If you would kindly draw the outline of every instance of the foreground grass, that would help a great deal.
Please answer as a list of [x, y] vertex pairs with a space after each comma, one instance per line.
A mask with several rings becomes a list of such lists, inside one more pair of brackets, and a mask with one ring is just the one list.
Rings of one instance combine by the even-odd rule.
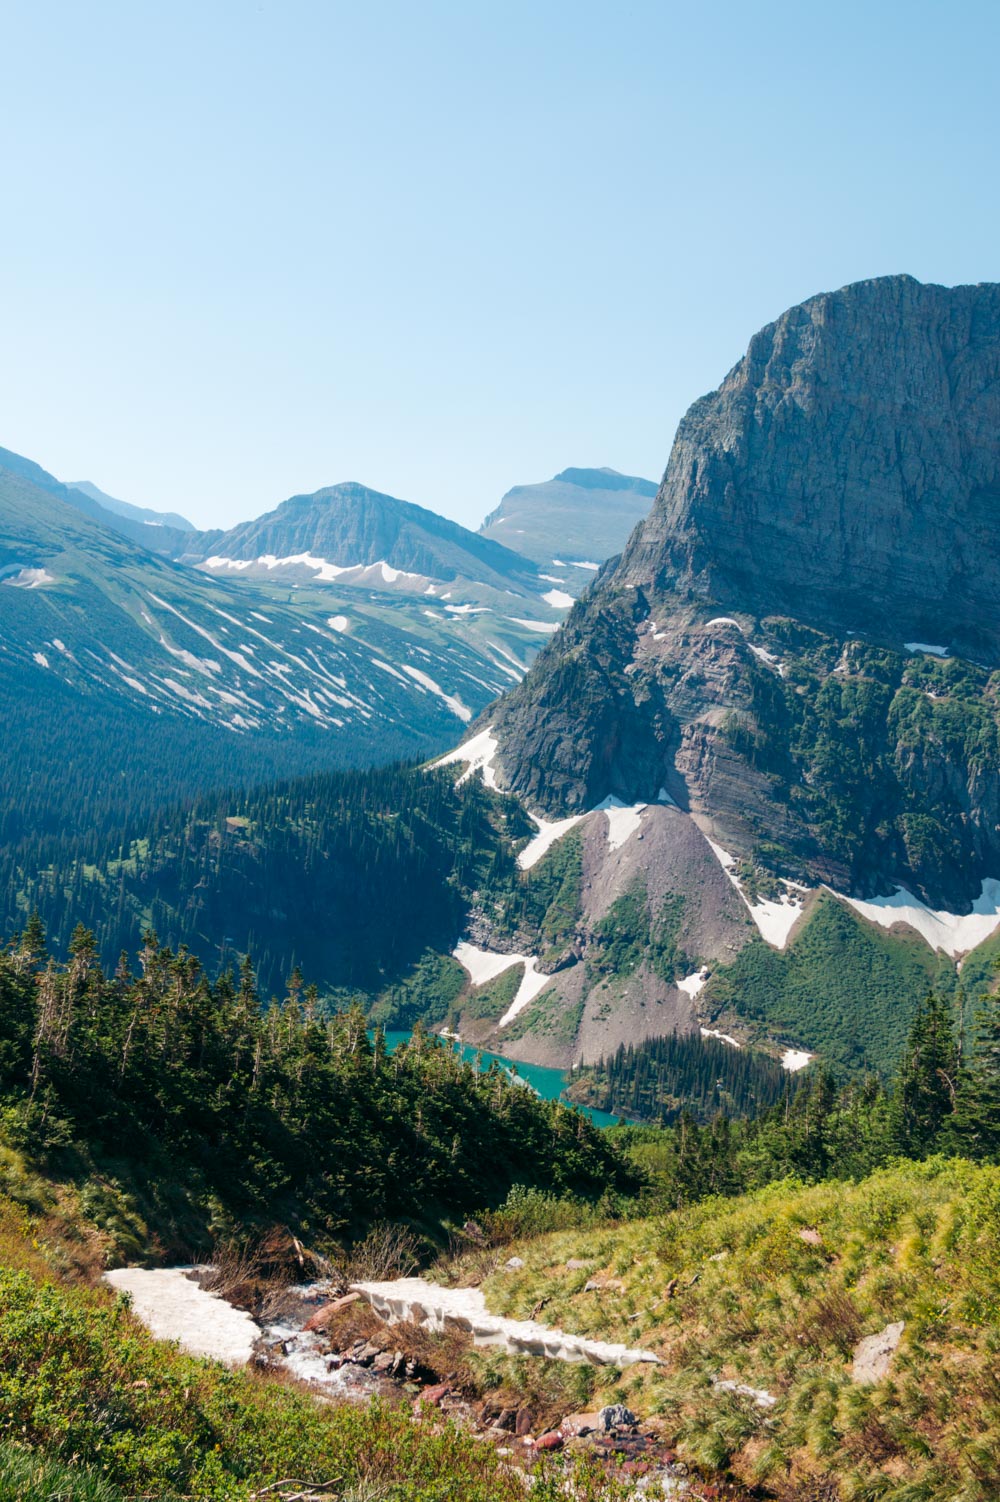
[[[591, 1401], [622, 1400], [658, 1420], [683, 1457], [788, 1498], [896, 1499], [900, 1502], [994, 1502], [1000, 1494], [1000, 1169], [935, 1159], [925, 1164], [899, 1164], [858, 1184], [829, 1183], [809, 1188], [786, 1182], [737, 1200], [715, 1200], [650, 1220], [551, 1234], [513, 1247], [526, 1264], [522, 1270], [496, 1272], [486, 1283], [487, 1302], [497, 1311], [524, 1317], [543, 1300], [547, 1323], [655, 1350], [664, 1366], [637, 1365], [607, 1381]], [[900, 1319], [906, 1324], [889, 1376], [872, 1387], [852, 1381], [851, 1356], [858, 1340]], [[719, 1377], [768, 1391], [778, 1400], [770, 1408], [713, 1387]], [[605, 1286], [587, 1293], [584, 1285], [596, 1278]]]

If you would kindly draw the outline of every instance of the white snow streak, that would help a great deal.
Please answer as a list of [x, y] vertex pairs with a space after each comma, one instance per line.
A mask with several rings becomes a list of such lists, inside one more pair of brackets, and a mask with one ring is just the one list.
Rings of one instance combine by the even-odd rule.
[[558, 623], [549, 623], [512, 617], [506, 618], [528, 630], [544, 634], [553, 634], [558, 628]]
[[987, 877], [969, 915], [959, 915], [943, 910], [932, 910], [901, 886], [891, 896], [864, 900], [834, 893], [867, 919], [888, 930], [894, 923], [904, 923], [917, 931], [933, 949], [940, 950], [953, 959], [972, 950], [985, 941], [1000, 926], [1000, 881]]
[[492, 727], [488, 727], [471, 739], [431, 764], [432, 770], [459, 762], [467, 762], [467, 769], [458, 780], [459, 786], [476, 772], [481, 772], [485, 786], [494, 790], [499, 790], [492, 763], [498, 752], [498, 743], [492, 732]]
[[444, 691], [436, 681], [422, 671], [407, 664], [402, 664], [402, 670], [425, 689], [443, 700], [451, 711], [460, 719], [467, 723], [472, 720], [472, 711], [456, 696], [451, 695]]
[[561, 820], [549, 821], [534, 814], [528, 814], [540, 831], [517, 856], [519, 867], [524, 870], [530, 869], [540, 860], [554, 843], [579, 823], [587, 815], [581, 814], [569, 816]]
[[498, 1022], [498, 1027], [505, 1027], [536, 997], [550, 980], [552, 976], [538, 972], [536, 957], [517, 954], [500, 954], [480, 949], [462, 940], [455, 948], [453, 955], [468, 973], [474, 987], [483, 985], [516, 965], [524, 965], [524, 973], [513, 1001]]
[[542, 597], [552, 608], [561, 609], [570, 607], [575, 603], [575, 599], [564, 590], [556, 589], [551, 589], [545, 593]]
[[714, 1038], [724, 1043], [737, 1049], [743, 1048], [741, 1044], [731, 1036], [715, 1029], [700, 1027], [700, 1035], [707, 1038]]
[[613, 851], [619, 849], [639, 830], [641, 823], [641, 812], [648, 806], [644, 803], [626, 805], [615, 796], [610, 795], [597, 805], [594, 812], [605, 812], [608, 823], [608, 850]]

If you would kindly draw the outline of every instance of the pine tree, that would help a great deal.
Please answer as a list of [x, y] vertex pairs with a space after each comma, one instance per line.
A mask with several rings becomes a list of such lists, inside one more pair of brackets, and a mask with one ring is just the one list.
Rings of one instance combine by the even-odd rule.
[[953, 1134], [957, 1150], [974, 1157], [995, 1157], [1000, 1155], [1000, 994], [987, 997], [984, 1009], [977, 1017], [970, 1060], [960, 1082], [953, 1123]]
[[939, 997], [931, 993], [917, 1012], [900, 1065], [890, 1107], [890, 1132], [896, 1150], [910, 1157], [924, 1157], [938, 1146], [944, 1126], [955, 1110], [960, 1078], [960, 1050], [949, 1012]]

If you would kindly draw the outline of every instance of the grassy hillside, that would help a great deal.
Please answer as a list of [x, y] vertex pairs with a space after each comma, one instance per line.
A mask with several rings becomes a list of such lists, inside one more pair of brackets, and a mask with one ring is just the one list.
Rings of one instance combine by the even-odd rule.
[[[793, 1179], [732, 1201], [711, 1200], [665, 1215], [621, 1225], [557, 1233], [516, 1245], [525, 1267], [493, 1273], [485, 1287], [491, 1309], [522, 1317], [544, 1299], [546, 1320], [563, 1328], [652, 1348], [665, 1364], [629, 1368], [596, 1396], [658, 1417], [664, 1436], [685, 1459], [763, 1486], [763, 1495], [788, 1499], [994, 1502], [1000, 1491], [1000, 1387], [996, 1375], [1000, 1334], [1000, 1169], [938, 1158], [922, 1164], [898, 1164], [855, 1184], [822, 1184], [807, 1189]], [[852, 1381], [852, 1354], [860, 1338], [903, 1320], [903, 1340], [886, 1377], [867, 1387]], [[773, 1396], [773, 1406], [716, 1386], [718, 1379], [736, 1382]], [[594, 1293], [584, 1288], [593, 1279], [605, 1286]]]

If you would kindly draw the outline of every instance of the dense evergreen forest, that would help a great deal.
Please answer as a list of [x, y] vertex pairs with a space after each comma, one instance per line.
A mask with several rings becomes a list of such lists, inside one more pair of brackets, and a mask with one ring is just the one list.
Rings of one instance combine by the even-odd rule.
[[461, 1215], [503, 1200], [514, 1183], [591, 1198], [636, 1187], [638, 1177], [584, 1116], [515, 1086], [496, 1068], [480, 1073], [419, 1031], [410, 1044], [388, 1056], [379, 1033], [372, 1042], [358, 1008], [327, 1018], [296, 972], [282, 1001], [262, 1010], [250, 964], [211, 982], [194, 956], [164, 947], [148, 932], [134, 973], [124, 955], [110, 977], [100, 966], [93, 936], [78, 928], [65, 966], [46, 959], [41, 925], [33, 920], [0, 957], [0, 1114], [4, 1139], [52, 1177], [86, 1184], [93, 1218], [113, 1225], [132, 1254], [148, 1253], [151, 1240], [162, 1251], [189, 1255], [235, 1227], [284, 1223], [319, 1242], [356, 1234], [377, 1220], [406, 1219], [431, 1227], [441, 1214]]
[[745, 1048], [735, 1048], [713, 1038], [691, 1033], [648, 1039], [638, 1044], [621, 1045], [611, 1058], [575, 1071], [569, 1093], [573, 1101], [641, 1120], [669, 1125], [685, 1112], [696, 1122], [707, 1123], [723, 1112], [734, 1118], [756, 1116], [783, 1099], [789, 1087], [789, 1075], [773, 1057]]
[[971, 1048], [963, 1042], [968, 1030], [961, 1009], [931, 993], [919, 1010], [895, 1075], [888, 1085], [876, 1076], [840, 1083], [830, 1071], [813, 1065], [800, 1083], [790, 1079], [782, 1099], [768, 1110], [742, 1122], [725, 1110], [703, 1125], [687, 1110], [672, 1128], [635, 1126], [613, 1129], [610, 1135], [655, 1176], [668, 1204], [689, 1203], [713, 1194], [736, 1195], [790, 1177], [813, 1183], [828, 1179], [860, 1179], [898, 1158], [920, 1160], [938, 1153], [991, 1162], [1000, 1161], [1000, 999], [985, 997], [973, 1027]]
[[376, 993], [416, 964], [425, 949], [450, 950], [459, 935], [472, 891], [487, 884], [514, 892], [519, 883], [511, 843], [525, 819], [517, 805], [470, 781], [457, 790], [453, 774], [398, 767], [319, 774], [254, 789], [213, 792], [161, 810], [130, 826], [9, 841], [0, 848], [0, 918], [8, 931], [22, 927], [32, 910], [41, 915], [53, 952], [65, 957], [72, 932], [80, 921], [94, 934], [102, 964], [112, 968], [121, 949], [135, 951], [150, 926], [173, 950], [186, 945], [212, 973], [250, 952], [264, 997], [280, 992], [293, 965], [321, 981], [325, 989]]

